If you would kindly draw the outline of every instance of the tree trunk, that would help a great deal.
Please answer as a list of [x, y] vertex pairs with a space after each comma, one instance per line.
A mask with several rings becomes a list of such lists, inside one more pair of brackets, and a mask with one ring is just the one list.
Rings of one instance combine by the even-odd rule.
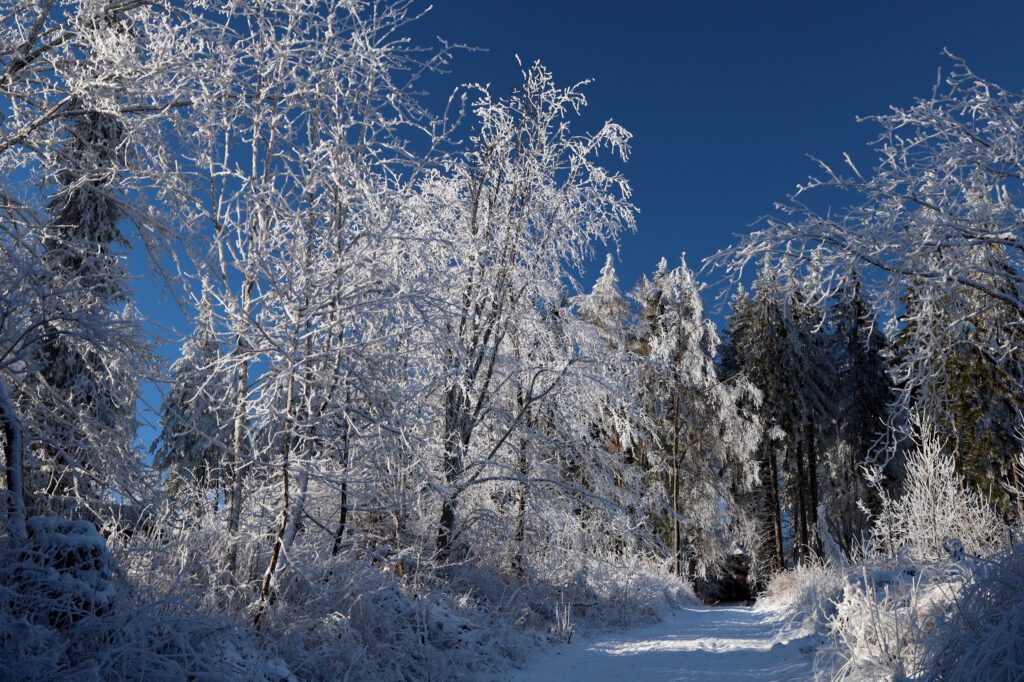
[[[680, 469], [681, 465], [680, 458], [681, 409], [682, 391], [681, 384], [677, 377], [674, 388], [673, 405], [672, 461], [671, 484], [673, 518], [672, 527], [673, 569], [676, 576], [682, 576], [682, 560], [680, 506]], [[677, 364], [681, 361], [677, 359]]]
[[[235, 410], [233, 417], [232, 449], [229, 459], [227, 472], [230, 484], [228, 525], [229, 547], [226, 563], [227, 571], [234, 575], [237, 571], [239, 536], [243, 490], [243, 481], [242, 468], [247, 450], [246, 441], [248, 437], [247, 426], [247, 400], [249, 376], [249, 360], [245, 358], [246, 344], [243, 334], [239, 332], [236, 338], [236, 351], [240, 356], [236, 379]], [[254, 282], [249, 277], [243, 287], [242, 304], [243, 314], [247, 320], [251, 313]]]
[[284, 544], [284, 540], [290, 521], [289, 466], [291, 447], [291, 435], [292, 407], [294, 384], [294, 369], [289, 376], [287, 387], [286, 407], [284, 413], [284, 427], [282, 435], [282, 456], [281, 469], [282, 479], [279, 526], [272, 548], [269, 562], [261, 585], [260, 596], [260, 602], [254, 617], [253, 626], [257, 628], [270, 598], [273, 579], [278, 566]]
[[436, 555], [439, 560], [447, 559], [456, 536], [456, 505], [458, 492], [456, 486], [463, 472], [464, 464], [464, 454], [469, 440], [468, 415], [468, 401], [464, 391], [460, 386], [454, 385], [447, 391], [444, 430], [444, 450], [443, 469], [448, 490], [443, 494], [436, 546]]
[[1022, 474], [1020, 465], [1015, 461], [1011, 466], [1012, 478], [1015, 496], [1015, 502], [1017, 522], [1018, 526], [1024, 527], [1024, 488], [1022, 488], [1023, 481], [1021, 480]]
[[[806, 428], [807, 438], [808, 469], [807, 474], [808, 480], [809, 503], [808, 508], [809, 514], [808, 525], [810, 529], [817, 529], [817, 513], [819, 501], [818, 496], [818, 487], [817, 483], [818, 473], [817, 444], [813, 424], [809, 423]], [[819, 556], [821, 552], [821, 540], [816, 531], [810, 534], [810, 543], [809, 550]]]
[[4, 377], [0, 377], [0, 426], [4, 435], [6, 482], [8, 500], [7, 505], [8, 529], [17, 541], [23, 541], [27, 538], [23, 483], [23, 443], [21, 422], [18, 417], [15, 406], [9, 395]]
[[[525, 530], [528, 488], [527, 481], [529, 472], [528, 441], [524, 436], [520, 441], [518, 452], [518, 471], [520, 479], [517, 489], [515, 529], [514, 534], [516, 545], [516, 552], [513, 568], [521, 577], [525, 576]], [[533, 420], [527, 406], [527, 398], [521, 387], [518, 396], [518, 402], [520, 409], [525, 410], [525, 420], [528, 430], [533, 424]]]
[[774, 553], [773, 560], [777, 570], [785, 570], [785, 563], [783, 547], [781, 498], [779, 488], [779, 477], [776, 447], [768, 445], [768, 454], [771, 483], [769, 488], [772, 507]]
[[797, 541], [794, 547], [794, 561], [799, 564], [806, 553], [808, 543], [808, 534], [806, 500], [806, 473], [805, 456], [803, 439], [797, 436], [796, 448], [797, 482], [796, 497], [797, 527]]
[[283, 547], [284, 557], [281, 564], [282, 568], [286, 565], [288, 553], [292, 546], [297, 534], [299, 525], [303, 516], [308, 492], [309, 472], [308, 459], [307, 463], [303, 464], [298, 476], [297, 485], [297, 492], [295, 500], [288, 525], [283, 538]]
[[[316, 448], [317, 441], [315, 437], [316, 421], [323, 415], [323, 409], [314, 410], [314, 382], [313, 369], [307, 365], [303, 371], [303, 392], [302, 409], [304, 416], [304, 424], [301, 429], [301, 439], [299, 443], [304, 453], [303, 461], [299, 462], [300, 469], [297, 485], [297, 493], [288, 526], [283, 539], [284, 566], [287, 561], [289, 552], [296, 537], [305, 509], [307, 498], [310, 468]], [[309, 358], [313, 355], [311, 327], [307, 321], [305, 328], [307, 339], [305, 353], [305, 357]], [[326, 405], [326, 398], [322, 404]], [[296, 425], [295, 430], [300, 430]]]
[[514, 561], [514, 569], [520, 576], [524, 575], [525, 525], [528, 488], [526, 481], [529, 472], [528, 461], [525, 450], [526, 444], [525, 439], [520, 446], [518, 461], [518, 470], [522, 480], [518, 483], [516, 502], [515, 541], [517, 549]]
[[345, 413], [346, 425], [342, 437], [342, 454], [343, 476], [341, 483], [340, 498], [341, 505], [338, 525], [335, 535], [331, 555], [337, 557], [347, 528], [347, 517], [349, 512], [347, 478], [350, 466], [350, 453], [351, 425], [349, 413], [350, 389], [346, 386], [346, 409]]

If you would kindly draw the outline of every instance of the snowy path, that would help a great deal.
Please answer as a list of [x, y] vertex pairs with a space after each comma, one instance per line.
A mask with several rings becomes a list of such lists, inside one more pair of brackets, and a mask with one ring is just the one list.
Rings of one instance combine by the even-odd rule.
[[579, 682], [626, 681], [651, 682], [718, 680], [809, 680], [812, 675], [812, 636], [806, 631], [792, 628], [772, 618], [775, 614], [746, 607], [689, 607], [654, 626], [617, 633], [607, 633], [546, 652], [529, 661], [523, 670], [517, 671], [509, 678], [515, 682]]

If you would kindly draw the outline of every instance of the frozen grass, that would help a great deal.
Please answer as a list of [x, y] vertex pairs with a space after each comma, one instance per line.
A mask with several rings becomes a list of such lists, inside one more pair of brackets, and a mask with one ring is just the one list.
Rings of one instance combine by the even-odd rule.
[[693, 600], [688, 590], [657, 563], [622, 557], [591, 558], [578, 563], [577, 569], [542, 580], [515, 581], [485, 562], [467, 562], [449, 566], [444, 571], [417, 570], [415, 561], [401, 562], [406, 568], [396, 574], [393, 564], [375, 564], [346, 555], [318, 575], [289, 570], [262, 627], [267, 638], [273, 640], [290, 669], [303, 680], [471, 680], [495, 677], [511, 664], [521, 664], [533, 648], [567, 642], [577, 629], [652, 622], [673, 607]]
[[941, 680], [1012, 681], [1024, 679], [1024, 547], [1019, 546], [979, 565], [971, 581], [966, 584], [957, 596], [950, 616], [942, 621], [929, 639], [922, 656], [922, 667], [932, 679]]
[[0, 656], [6, 673], [23, 680], [209, 680], [271, 682], [294, 680], [471, 680], [497, 678], [537, 648], [569, 641], [577, 630], [653, 622], [673, 608], [693, 601], [692, 593], [656, 559], [640, 552], [564, 552], [557, 545], [529, 556], [522, 570], [512, 570], [502, 554], [482, 554], [440, 567], [411, 549], [400, 552], [348, 547], [332, 558], [316, 543], [296, 543], [287, 566], [278, 572], [273, 599], [266, 605], [258, 631], [252, 625], [261, 570], [259, 541], [239, 543], [237, 574], [249, 579], [234, 579], [219, 566], [227, 549], [215, 523], [175, 524], [172, 518], [159, 518], [162, 535], [111, 536], [110, 544], [86, 522], [38, 521], [30, 546], [0, 548]]
[[957, 578], [963, 574], [953, 571], [931, 574], [898, 562], [891, 561], [870, 566], [863, 565], [851, 571], [833, 617], [828, 623], [833, 645], [824, 650], [819, 658], [819, 673], [838, 680], [898, 679], [921, 672], [920, 658], [929, 634], [951, 605], [957, 588]]
[[770, 580], [764, 593], [759, 595], [755, 609], [776, 612], [780, 617], [792, 620], [803, 620], [819, 629], [835, 614], [835, 602], [841, 597], [846, 578], [841, 571], [826, 563], [811, 563], [778, 573]]
[[818, 675], [824, 679], [851, 680], [875, 679], [1002, 680], [1024, 680], [1024, 549], [1019, 547], [991, 558], [913, 565], [904, 558], [864, 565], [851, 572], [828, 626], [832, 636], [831, 645], [823, 648], [818, 659]]

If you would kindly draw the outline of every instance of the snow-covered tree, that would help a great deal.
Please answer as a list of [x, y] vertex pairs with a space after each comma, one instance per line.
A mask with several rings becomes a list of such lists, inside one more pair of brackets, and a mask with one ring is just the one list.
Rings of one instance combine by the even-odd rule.
[[[439, 436], [442, 451], [437, 551], [445, 557], [461, 533], [457, 502], [501, 454], [505, 443], [546, 398], [561, 390], [579, 363], [578, 353], [555, 355], [539, 364], [511, 351], [511, 344], [528, 349], [544, 327], [564, 297], [564, 280], [570, 269], [581, 265], [596, 240], [613, 240], [621, 230], [633, 228], [634, 209], [629, 202], [629, 185], [623, 177], [597, 164], [595, 157], [603, 148], [624, 157], [630, 134], [611, 122], [592, 135], [574, 135], [569, 128], [569, 115], [586, 104], [579, 86], [559, 89], [549, 71], [538, 64], [525, 68], [523, 85], [507, 99], [495, 100], [485, 91], [473, 106], [477, 122], [470, 151], [421, 184], [421, 219], [443, 247], [437, 257], [443, 291], [451, 292], [438, 319], [440, 360], [445, 370]], [[501, 409], [500, 395], [510, 383], [525, 387], [518, 407]]]
[[988, 556], [1004, 545], [1007, 537], [1005, 526], [991, 507], [979, 493], [968, 486], [956, 471], [954, 454], [940, 438], [925, 418], [915, 415], [911, 417], [914, 433], [914, 447], [906, 459], [906, 475], [902, 493], [898, 498], [890, 497], [880, 486], [880, 470], [875, 468], [871, 482], [878, 487], [881, 497], [881, 508], [872, 530], [872, 549], [880, 554], [893, 556], [901, 552], [916, 560], [932, 561], [963, 558], [959, 555], [965, 551], [976, 556]]
[[830, 416], [829, 402], [831, 366], [825, 353], [826, 347], [821, 329], [824, 312], [817, 306], [806, 282], [784, 278], [776, 264], [767, 260], [762, 264], [752, 297], [742, 294], [733, 299], [726, 364], [733, 371], [742, 370], [764, 395], [761, 416], [765, 423], [765, 436], [761, 445], [762, 478], [764, 482], [763, 517], [771, 522], [770, 556], [776, 569], [784, 567], [783, 545], [786, 541], [783, 509], [788, 505], [794, 534], [792, 548], [794, 559], [798, 561], [812, 551], [817, 540], [811, 531], [815, 526], [819, 495], [819, 451], [822, 445], [822, 431], [827, 429]]
[[223, 464], [230, 438], [230, 411], [226, 399], [230, 394], [230, 377], [225, 375], [219, 361], [222, 350], [211, 305], [205, 300], [199, 303], [198, 315], [192, 332], [181, 348], [181, 356], [171, 365], [171, 386], [160, 410], [162, 432], [153, 444], [154, 466], [170, 474], [171, 493], [180, 491], [182, 487], [213, 491], [213, 509], [219, 505], [223, 484]]
[[590, 292], [579, 300], [580, 317], [600, 330], [610, 344], [619, 348], [624, 342], [625, 325], [629, 314], [629, 305], [621, 292], [612, 254], [608, 254], [599, 276]]
[[[226, 340], [215, 370], [229, 377], [230, 433], [225, 463], [228, 544], [222, 560], [238, 576], [243, 562], [264, 575], [260, 593], [268, 601], [278, 567], [310, 514], [322, 514], [317, 523], [338, 525], [336, 537], [351, 523], [348, 481], [357, 446], [368, 459], [366, 471], [390, 471], [397, 463], [372, 458], [403, 455], [409, 446], [387, 447], [409, 437], [417, 383], [409, 328], [422, 323], [423, 241], [403, 224], [403, 207], [445, 126], [422, 109], [414, 96], [416, 78], [444, 63], [447, 49], [423, 53], [392, 37], [411, 17], [408, 3], [280, 2], [195, 9], [194, 64], [188, 74], [189, 115], [173, 119], [175, 133], [184, 147], [179, 176], [190, 182], [179, 197], [178, 210], [201, 236], [185, 254], [192, 286], [210, 301]], [[253, 505], [273, 504], [278, 516], [268, 552], [242, 547], [264, 523], [251, 515]], [[380, 485], [383, 473], [370, 476], [366, 489]], [[371, 441], [365, 433], [376, 429], [386, 435]], [[340, 506], [331, 494], [344, 484]], [[380, 508], [393, 509], [396, 501], [389, 499]]]
[[[1022, 141], [1022, 95], [977, 76], [963, 61], [954, 58], [953, 68], [931, 95], [907, 107], [893, 107], [890, 113], [868, 118], [882, 129], [875, 145], [876, 163], [872, 170], [862, 173], [846, 155], [846, 171], [821, 164], [821, 176], [801, 186], [779, 216], [712, 260], [735, 275], [766, 253], [799, 253], [787, 262], [796, 270], [815, 260], [822, 298], [845, 282], [848, 287], [858, 278], [883, 313], [913, 331], [913, 347], [905, 349], [896, 382], [904, 413], [934, 389], [936, 401], [943, 402], [944, 357], [951, 343], [974, 348], [976, 359], [1009, 385], [1014, 401], [1024, 391], [1020, 377], [1006, 366], [1023, 352], [1019, 323], [1024, 310], [1024, 278], [1022, 202], [1024, 178], [1019, 151]], [[837, 209], [833, 198], [827, 213], [816, 210], [815, 196], [830, 190], [848, 198], [848, 205]], [[987, 328], [982, 334], [965, 331], [972, 327]], [[914, 305], [902, 305], [910, 294]]]
[[699, 285], [684, 260], [671, 271], [663, 261], [659, 266], [652, 283], [636, 294], [650, 307], [645, 346], [649, 347], [647, 390], [652, 394], [648, 403], [653, 407], [654, 441], [646, 454], [647, 462], [660, 476], [668, 503], [668, 538], [676, 574], [702, 577], [721, 568], [731, 549], [753, 550], [750, 520], [741, 499], [758, 483], [758, 469], [755, 455], [761, 436], [761, 423], [755, 411], [761, 396], [742, 374], [721, 382], [715, 363], [719, 342], [713, 324], [704, 318]]
[[[121, 458], [130, 460], [138, 377], [133, 378], [128, 345], [119, 353], [101, 355], [56, 324], [46, 330], [21, 396], [22, 409], [29, 421], [38, 464], [46, 473], [45, 493], [49, 497], [96, 497], [95, 482], [103, 456], [118, 452]], [[50, 220], [43, 226], [42, 253], [54, 286], [76, 288], [84, 309], [109, 319], [112, 326], [121, 325], [127, 332], [130, 321], [119, 314], [126, 297], [126, 277], [113, 249], [126, 244], [118, 225], [123, 216], [114, 195], [118, 164], [116, 158], [122, 138], [122, 125], [113, 115], [90, 113], [71, 119], [69, 135], [59, 151], [63, 158], [60, 186], [49, 207]]]
[[[894, 364], [895, 374], [903, 387], [915, 376], [925, 378], [908, 390], [906, 408], [927, 416], [932, 426], [956, 450], [958, 470], [974, 488], [982, 492], [1008, 516], [1016, 514], [1016, 503], [1006, 491], [1017, 487], [1016, 475], [1012, 462], [1013, 454], [1019, 447], [1019, 414], [1024, 398], [1018, 384], [1024, 367], [1024, 355], [1015, 352], [994, 356], [981, 349], [1003, 344], [1002, 336], [1021, 334], [1007, 317], [1015, 314], [1004, 303], [983, 304], [976, 293], [965, 291], [962, 299], [944, 298], [938, 301], [923, 297], [918, 286], [913, 283], [904, 297], [903, 324], [896, 337]], [[972, 307], [964, 310], [964, 301]]]
[[2, 7], [0, 26], [0, 92], [6, 111], [0, 123], [0, 161], [4, 177], [0, 209], [10, 226], [6, 247], [20, 252], [19, 261], [36, 297], [30, 328], [22, 329], [17, 354], [9, 359], [11, 392], [24, 429], [30, 502], [36, 511], [55, 509], [86, 514], [81, 502], [104, 502], [112, 491], [132, 501], [144, 475], [133, 445], [136, 389], [149, 357], [129, 297], [122, 261], [126, 241], [121, 230], [129, 220], [147, 245], [155, 246], [156, 199], [138, 193], [154, 184], [147, 160], [161, 157], [163, 146], [157, 116], [172, 103], [166, 85], [164, 51], [140, 49], [143, 42], [154, 48], [175, 32], [155, 18], [161, 10], [141, 3], [59, 2], [32, 3], [10, 2]]
[[829, 527], [843, 550], [848, 553], [858, 545], [867, 529], [868, 521], [863, 508], [874, 508], [874, 491], [868, 488], [863, 466], [882, 457], [878, 451], [888, 422], [888, 410], [893, 396], [885, 356], [887, 342], [863, 296], [859, 282], [854, 280], [851, 287], [837, 291], [828, 312], [829, 356], [833, 366], [835, 380], [831, 406], [836, 428], [834, 434], [825, 434], [822, 465], [825, 469], [822, 499], [828, 501], [826, 507]]

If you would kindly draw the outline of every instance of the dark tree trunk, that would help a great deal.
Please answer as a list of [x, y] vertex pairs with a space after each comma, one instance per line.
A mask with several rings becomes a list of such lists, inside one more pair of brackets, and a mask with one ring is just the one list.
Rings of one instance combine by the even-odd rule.
[[797, 488], [795, 492], [796, 496], [797, 528], [797, 541], [794, 547], [794, 560], [798, 564], [806, 554], [808, 543], [808, 534], [806, 500], [807, 502], [806, 485], [807, 479], [806, 475], [805, 446], [803, 439], [797, 436], [795, 459], [797, 468]]
[[470, 418], [468, 400], [463, 389], [457, 385], [453, 385], [446, 393], [443, 470], [448, 489], [443, 494], [436, 546], [436, 557], [441, 560], [447, 559], [457, 534], [456, 522], [457, 486], [464, 470], [464, 454], [468, 446], [470, 433], [468, 422]]
[[782, 512], [780, 492], [778, 486], [779, 476], [776, 449], [772, 446], [768, 446], [768, 454], [771, 482], [769, 487], [772, 510], [773, 532], [773, 561], [776, 570], [783, 570], [785, 566], [782, 531]]
[[290, 483], [289, 464], [292, 442], [291, 432], [293, 415], [292, 410], [294, 383], [294, 371], [288, 378], [284, 426], [282, 437], [282, 450], [281, 471], [282, 475], [279, 526], [272, 546], [270, 558], [261, 586], [260, 595], [260, 603], [257, 608], [252, 625], [257, 629], [267, 604], [270, 603], [273, 581], [280, 559], [286, 533], [289, 525], [291, 500], [289, 487]]
[[348, 406], [350, 398], [350, 392], [346, 387], [346, 426], [342, 436], [342, 456], [343, 476], [341, 484], [340, 497], [341, 507], [339, 513], [339, 520], [332, 548], [332, 556], [338, 555], [347, 527], [349, 508], [347, 479], [351, 463], [350, 449], [351, 445], [351, 424], [349, 420]]
[[13, 402], [8, 393], [5, 380], [0, 376], [0, 425], [4, 438], [4, 459], [6, 474], [8, 528], [13, 536], [21, 542], [27, 538], [23, 483], [23, 446], [21, 425]]
[[817, 441], [813, 424], [808, 424], [806, 429], [807, 437], [808, 469], [807, 473], [809, 498], [808, 513], [808, 521], [810, 533], [810, 541], [809, 550], [819, 556], [821, 552], [821, 541], [817, 531], [817, 513], [819, 501], [818, 490], [818, 464]]

